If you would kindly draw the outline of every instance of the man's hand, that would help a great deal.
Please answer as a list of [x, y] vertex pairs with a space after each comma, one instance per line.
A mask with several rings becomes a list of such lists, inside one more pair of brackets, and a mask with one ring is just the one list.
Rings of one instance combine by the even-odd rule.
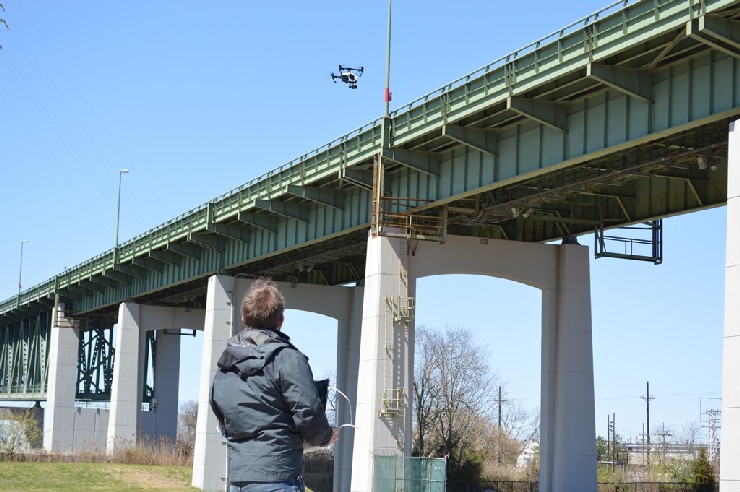
[[332, 427], [332, 435], [330, 440], [327, 444], [327, 446], [332, 444], [338, 439], [339, 435], [340, 429], [336, 427]]

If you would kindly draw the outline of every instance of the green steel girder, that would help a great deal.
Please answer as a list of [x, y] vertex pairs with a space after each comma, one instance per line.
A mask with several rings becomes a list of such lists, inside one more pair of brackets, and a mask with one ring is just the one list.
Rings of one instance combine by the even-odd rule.
[[713, 48], [736, 58], [740, 58], [740, 22], [730, 19], [717, 18], [710, 15], [703, 15], [689, 21], [686, 26], [686, 34]]
[[165, 268], [163, 262], [160, 261], [150, 256], [144, 256], [142, 257], [134, 257], [132, 260], [132, 265], [144, 268], [148, 270], [153, 271], [159, 273], [163, 273]]
[[446, 124], [442, 126], [442, 135], [447, 137], [456, 142], [460, 143], [477, 150], [498, 157], [498, 145], [497, 132], [493, 130], [471, 128]]
[[650, 75], [647, 71], [635, 69], [628, 69], [592, 63], [587, 64], [587, 76], [621, 92], [649, 103], [653, 103], [653, 97], [651, 93], [651, 84]]
[[119, 263], [114, 266], [114, 270], [116, 270], [132, 277], [141, 279], [145, 279], [147, 275], [147, 269], [143, 267], [136, 265], [132, 263], [127, 264], [123, 263]]
[[435, 153], [410, 150], [395, 148], [383, 148], [383, 157], [406, 167], [413, 171], [419, 172], [438, 177], [440, 176], [441, 172], [439, 155]]
[[80, 286], [90, 291], [98, 292], [102, 293], [106, 291], [106, 287], [99, 284], [86, 279], [82, 279], [79, 283]]
[[257, 199], [255, 202], [255, 207], [271, 213], [277, 215], [301, 222], [306, 223], [308, 222], [308, 215], [305, 208], [296, 203], [279, 201], [280, 200], [267, 200]]
[[208, 223], [207, 228], [208, 231], [226, 238], [237, 240], [246, 243], [250, 242], [249, 230], [244, 227], [237, 224]]
[[197, 246], [208, 248], [221, 253], [225, 251], [226, 245], [226, 240], [218, 235], [206, 232], [193, 232], [188, 235], [187, 240]]
[[98, 284], [105, 287], [112, 288], [117, 288], [122, 280], [114, 278], [107, 276], [104, 273], [100, 275], [94, 275], [90, 276], [89, 281], [93, 283]]
[[276, 235], [279, 230], [278, 220], [275, 216], [243, 212], [238, 215], [238, 220], [255, 227]]
[[518, 97], [507, 97], [507, 109], [515, 112], [520, 115], [530, 119], [537, 123], [548, 126], [564, 133], [568, 133], [568, 123], [567, 108], [565, 104]]
[[173, 253], [171, 250], [165, 249], [163, 250], [153, 250], [148, 253], [150, 257], [173, 266], [179, 267], [182, 263], [182, 258], [180, 255]]
[[308, 187], [288, 184], [286, 188], [286, 192], [291, 195], [309, 200], [313, 202], [340, 210], [344, 210], [344, 200], [345, 196], [343, 192], [339, 190], [330, 189], [318, 187]]
[[345, 168], [340, 170], [340, 178], [345, 181], [351, 184], [368, 190], [372, 190], [373, 185], [372, 172], [368, 170]]
[[131, 281], [136, 276], [117, 269], [108, 269], [103, 272], [103, 277], [110, 279], [113, 281], [121, 283], [127, 283]]
[[178, 254], [182, 256], [191, 258], [199, 261], [202, 257], [202, 248], [198, 246], [188, 243], [171, 243], [167, 245], [167, 249], [172, 252]]
[[85, 297], [89, 297], [95, 294], [96, 290], [84, 287], [78, 283], [76, 284], [71, 284], [64, 287], [69, 291], [80, 296]]

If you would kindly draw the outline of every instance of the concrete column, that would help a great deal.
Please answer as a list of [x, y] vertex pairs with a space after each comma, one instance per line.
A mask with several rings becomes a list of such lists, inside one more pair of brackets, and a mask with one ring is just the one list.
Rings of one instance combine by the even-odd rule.
[[720, 463], [720, 492], [740, 492], [740, 426], [740, 305], [737, 301], [740, 295], [740, 119], [730, 123], [729, 135], [728, 164], [726, 248], [724, 337], [723, 348], [722, 399], [722, 439]]
[[[156, 405], [147, 412], [142, 412], [140, 423], [142, 433], [156, 438], [162, 436], [175, 442], [177, 437], [177, 425], [179, 405], [178, 399], [179, 391], [180, 347], [181, 337], [175, 331], [169, 332], [170, 328], [156, 330], [156, 351], [154, 371], [154, 388], [153, 399], [156, 399]], [[153, 306], [141, 306], [142, 311]], [[175, 308], [159, 308], [172, 310]]]
[[[408, 270], [407, 241], [399, 238], [370, 236], [368, 241], [359, 370], [357, 389], [356, 419], [357, 425], [353, 450], [351, 491], [368, 491], [373, 489], [374, 469], [374, 455], [402, 455], [410, 446], [412, 435], [408, 425], [411, 409], [409, 395], [411, 391], [410, 381], [413, 376], [413, 348], [408, 345], [413, 342], [413, 326], [409, 327], [406, 322], [393, 322], [399, 294], [406, 297], [410, 293], [400, 286], [408, 281], [400, 273]], [[401, 387], [405, 394], [397, 414], [381, 414], [384, 391]], [[386, 394], [386, 398], [392, 398], [392, 394]]]
[[205, 310], [197, 309], [142, 305], [139, 314], [139, 332], [156, 331], [156, 343], [153, 372], [154, 380], [154, 392], [153, 396], [156, 400], [156, 409], [141, 412], [139, 424], [139, 432], [151, 436], [164, 436], [174, 441], [177, 436], [180, 354], [180, 329], [203, 330]]
[[543, 288], [542, 315], [541, 412], [540, 489], [544, 492], [596, 491], [595, 413], [590, 291], [588, 248], [576, 245], [557, 246], [557, 278], [555, 286]]
[[64, 317], [64, 311], [53, 311], [51, 325], [49, 357], [48, 362], [47, 400], [44, 412], [44, 427], [43, 446], [46, 451], [72, 451], [73, 447], [72, 431], [75, 415], [75, 405], [78, 353], [79, 349], [79, 329], [75, 327], [73, 320]]
[[[352, 407], [356, 401], [360, 353], [360, 340], [362, 321], [362, 307], [364, 291], [364, 287], [356, 287], [351, 289], [348, 297], [347, 312], [346, 318], [338, 320], [337, 351], [337, 377], [336, 386], [349, 398], [350, 404], [342, 397], [338, 395], [336, 409], [337, 425], [354, 423]], [[355, 436], [355, 430], [351, 428], [344, 428], [334, 446], [334, 492], [341, 492], [351, 489], [352, 455]]]
[[135, 446], [137, 435], [144, 382], [143, 378], [145, 333], [140, 328], [140, 305], [130, 302], [123, 302], [119, 307], [116, 352], [111, 393], [111, 405], [107, 436], [107, 452], [111, 453], [118, 448]]
[[217, 361], [225, 348], [227, 340], [240, 329], [240, 322], [232, 300], [235, 278], [228, 276], [213, 276], [209, 278], [206, 305], [200, 384], [199, 391], [195, 449], [194, 450], [192, 486], [209, 491], [221, 491], [226, 489], [227, 457], [225, 442], [217, 428], [218, 422], [209, 405], [210, 386], [217, 369]]

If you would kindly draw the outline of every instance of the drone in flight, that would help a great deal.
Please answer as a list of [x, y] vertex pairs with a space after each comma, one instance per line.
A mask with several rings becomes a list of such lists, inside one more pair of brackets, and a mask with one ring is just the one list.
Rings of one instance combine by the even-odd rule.
[[338, 69], [340, 74], [331, 73], [331, 76], [334, 83], [339, 79], [344, 83], [348, 85], [350, 89], [357, 89], [357, 84], [359, 79], [362, 75], [364, 71], [364, 67], [355, 68], [339, 65]]

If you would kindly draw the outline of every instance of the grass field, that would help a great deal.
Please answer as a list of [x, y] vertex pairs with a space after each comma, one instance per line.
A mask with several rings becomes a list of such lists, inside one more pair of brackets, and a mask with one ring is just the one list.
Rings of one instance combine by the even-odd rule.
[[[81, 490], [111, 492], [128, 491], [153, 491], [190, 492], [200, 490], [190, 486], [192, 478], [192, 468], [183, 466], [124, 464], [116, 463], [55, 463], [33, 462], [0, 462], [0, 491], [12, 491], [16, 492], [33, 491], [77, 492]], [[312, 492], [307, 486], [306, 491]]]
[[192, 474], [191, 468], [180, 466], [146, 465], [107, 463], [50, 463], [28, 462], [0, 462], [0, 491], [52, 491], [68, 492], [84, 490], [113, 492], [120, 491], [151, 491], [164, 490], [178, 492], [199, 490], [190, 486]]

